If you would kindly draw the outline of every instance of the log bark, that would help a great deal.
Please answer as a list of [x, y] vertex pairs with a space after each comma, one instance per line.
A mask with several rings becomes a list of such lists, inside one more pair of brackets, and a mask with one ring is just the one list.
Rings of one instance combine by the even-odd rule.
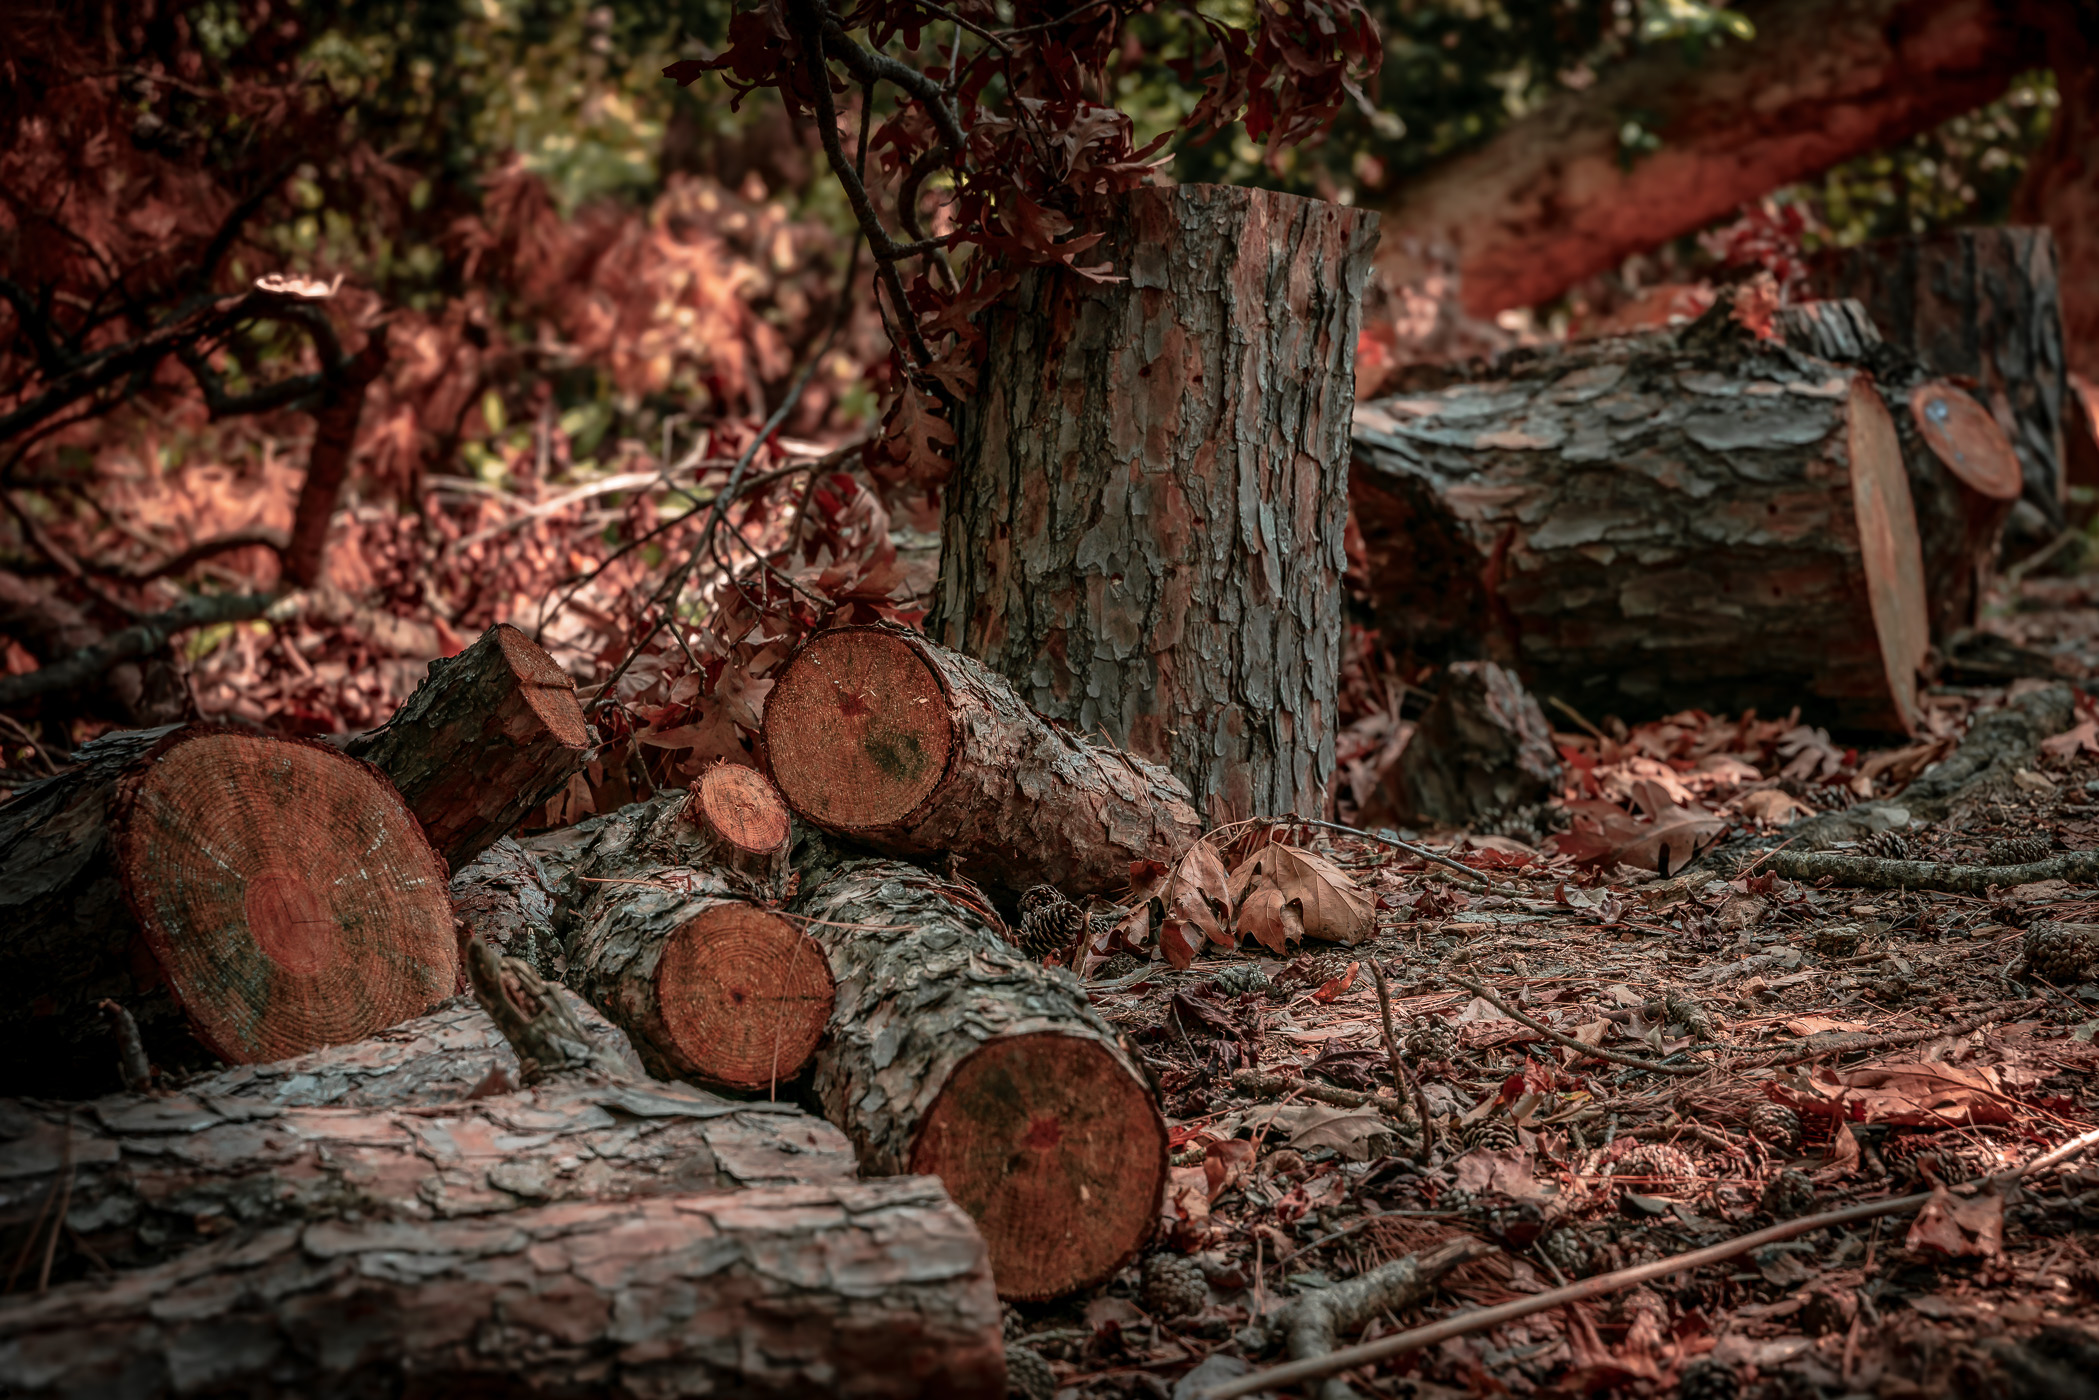
[[937, 1176], [983, 1232], [1002, 1296], [1044, 1300], [1105, 1281], [1143, 1245], [1155, 1226], [1167, 1171], [1167, 1139], [1157, 1103], [1137, 1067], [1067, 969], [1045, 969], [1011, 947], [995, 928], [981, 894], [898, 862], [847, 861], [814, 879], [797, 903], [828, 952], [840, 995], [829, 1038], [817, 1055], [813, 1088], [827, 1115], [854, 1143], [865, 1175], [917, 1172]]
[[1982, 227], [1895, 239], [1828, 253], [1815, 261], [1811, 280], [1820, 296], [1858, 299], [1888, 341], [1906, 351], [1934, 375], [1974, 381], [1977, 395], [2011, 442], [2021, 466], [2025, 498], [2056, 531], [2063, 527], [2065, 495], [2065, 430], [2070, 404], [2056, 249], [2048, 229]]
[[[1586, 90], [1557, 97], [1482, 144], [1401, 185], [1382, 209], [1391, 234], [1380, 249], [1377, 273], [1388, 287], [1415, 281], [1430, 267], [1454, 266], [1466, 310], [1479, 316], [1549, 300], [1584, 278], [1616, 267], [1628, 256], [1705, 226], [1784, 184], [1816, 174], [1854, 155], [1890, 146], [1998, 97], [2016, 75], [2051, 62], [2047, 35], [2027, 17], [2049, 7], [2016, 0], [1768, 0], [1738, 6], [1758, 28], [1756, 40], [1701, 49], [1661, 43], [1606, 71]], [[1661, 144], [1649, 153], [1628, 152], [1622, 137], [1630, 112]]]
[[1516, 670], [1533, 690], [1585, 711], [1636, 718], [1689, 708], [1803, 713], [1846, 729], [1908, 730], [1917, 720], [1916, 673], [1927, 652], [1929, 624], [1921, 550], [1897, 427], [1865, 372], [1808, 358], [1734, 328], [1726, 303], [1682, 331], [1584, 343], [1557, 354], [1508, 357], [1494, 378], [1365, 406], [1356, 413], [1355, 506], [1382, 624], [1395, 643], [1441, 659], [1475, 649]]
[[162, 1266], [64, 1286], [0, 1311], [0, 1388], [17, 1397], [292, 1395], [363, 1400], [367, 1397], [721, 1396], [1000, 1400], [1005, 1391], [999, 1312], [980, 1238], [932, 1180], [907, 1179], [764, 1188], [735, 1194], [535, 1206], [490, 1218], [417, 1223], [328, 1220], [204, 1246]]
[[571, 1081], [457, 1103], [383, 1108], [273, 1106], [237, 1089], [234, 1095], [112, 1096], [77, 1105], [0, 1100], [0, 1216], [10, 1223], [2, 1244], [16, 1252], [39, 1223], [38, 1205], [62, 1192], [67, 1226], [55, 1277], [78, 1275], [96, 1260], [121, 1269], [158, 1262], [215, 1235], [333, 1216], [420, 1223], [508, 1211], [523, 1205], [677, 1195], [801, 1181], [849, 1182], [855, 1173], [852, 1153], [837, 1128], [786, 1105], [739, 1103], [673, 1084]]
[[942, 582], [928, 634], [1005, 674], [1038, 711], [1170, 767], [1210, 823], [1274, 814], [1323, 815], [1334, 759], [1347, 449], [1360, 304], [1378, 221], [1360, 211], [1255, 189], [1186, 185], [1132, 192], [1089, 257], [1110, 263], [1128, 280], [1097, 284], [1059, 271], [1031, 271], [985, 318], [989, 362], [958, 420], [957, 466], [945, 493]]
[[951, 859], [970, 878], [1007, 894], [1048, 883], [1076, 899], [1126, 888], [1131, 861], [1175, 861], [1203, 831], [1187, 789], [1161, 767], [1091, 743], [1029, 709], [1006, 681], [979, 664], [900, 628], [841, 627], [811, 636], [790, 660], [769, 696], [762, 731], [773, 776], [793, 812], [812, 825], [891, 855]]
[[586, 763], [594, 742], [575, 696], [573, 681], [547, 653], [514, 627], [499, 623], [456, 657], [432, 662], [430, 675], [386, 725], [349, 743], [346, 751], [379, 767], [398, 787], [449, 867], [456, 870], [512, 829]]
[[691, 797], [674, 791], [637, 806], [618, 828], [634, 834], [617, 849], [599, 845], [590, 863], [592, 892], [580, 915], [571, 960], [571, 983], [631, 1035], [646, 1067], [660, 1077], [689, 1079], [742, 1091], [771, 1093], [806, 1067], [833, 1012], [834, 992], [829, 964], [821, 944], [785, 915], [750, 902], [746, 886], [705, 863], [719, 839], [711, 829], [688, 820]]
[[560, 911], [539, 856], [507, 836], [492, 845], [455, 873], [449, 885], [462, 948], [477, 936], [503, 956], [520, 958], [545, 978], [557, 982], [564, 980], [568, 962], [562, 939], [555, 925]]
[[81, 749], [81, 768], [23, 789], [0, 810], [0, 1060], [10, 1090], [85, 1097], [118, 1084], [114, 1047], [96, 1006], [107, 997], [132, 1010], [150, 1054], [166, 1070], [277, 1059], [360, 1038], [426, 1010], [458, 987], [458, 963], [441, 865], [402, 800], [376, 771], [323, 745], [201, 726], [110, 735]]
[[2055, 77], [2059, 102], [2045, 146], [2031, 157], [2010, 213], [2017, 222], [2049, 227], [2057, 245], [2064, 333], [2069, 367], [2088, 380], [2099, 380], [2099, 11], [2086, 4], [2040, 4], [2034, 7], [2034, 23], [2043, 31]]

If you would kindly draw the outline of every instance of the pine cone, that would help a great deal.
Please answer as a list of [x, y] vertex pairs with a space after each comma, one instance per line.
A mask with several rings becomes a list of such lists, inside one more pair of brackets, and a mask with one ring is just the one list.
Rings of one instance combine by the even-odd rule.
[[2047, 859], [2052, 855], [2054, 846], [2053, 839], [2044, 835], [2019, 838], [2001, 838], [1990, 841], [1986, 849], [1986, 863], [1995, 866], [2003, 866], [2029, 864]]
[[2034, 924], [2024, 935], [2021, 965], [2013, 974], [2035, 976], [2061, 988], [2099, 978], [2099, 925], [2042, 921]]
[[1878, 831], [1870, 834], [1859, 842], [1860, 850], [1865, 854], [1878, 858], [1892, 860], [1909, 860], [1913, 858], [1910, 841], [1896, 831]]
[[1811, 951], [1825, 957], [1854, 957], [1861, 949], [1864, 939], [1863, 930], [1855, 923], [1826, 925], [1816, 930], [1811, 939]]
[[1142, 1296], [1147, 1310], [1157, 1317], [1170, 1318], [1185, 1316], [1200, 1311], [1208, 1301], [1208, 1284], [1200, 1268], [1193, 1260], [1177, 1254], [1157, 1253], [1145, 1258], [1142, 1277]]
[[1590, 1261], [1591, 1248], [1586, 1238], [1580, 1231], [1568, 1226], [1563, 1226], [1545, 1235], [1538, 1243], [1538, 1247], [1553, 1264], [1570, 1277], [1584, 1273]]
[[1685, 993], [1673, 989], [1665, 995], [1665, 1011], [1669, 1019], [1683, 1025], [1697, 1042], [1713, 1042], [1719, 1037], [1719, 1026], [1709, 1011], [1696, 999]]
[[1613, 1178], [1632, 1178], [1631, 1189], [1645, 1195], [1664, 1195], [1693, 1188], [1700, 1174], [1695, 1161], [1681, 1149], [1666, 1143], [1635, 1143], [1627, 1148], [1622, 1139], [1618, 1146], [1625, 1148], [1610, 1168]]
[[1750, 1115], [1749, 1129], [1759, 1138], [1773, 1146], [1789, 1152], [1797, 1150], [1802, 1136], [1802, 1125], [1798, 1114], [1789, 1107], [1770, 1100], [1758, 1105]]
[[1742, 1390], [1740, 1379], [1734, 1368], [1724, 1363], [1707, 1358], [1692, 1362], [1680, 1375], [1676, 1390], [1677, 1400], [1739, 1400]]
[[1030, 958], [1041, 959], [1069, 951], [1089, 925], [1084, 911], [1051, 886], [1037, 885], [1026, 891], [1020, 899], [1020, 918], [1015, 942]]
[[1446, 1022], [1438, 1018], [1421, 1018], [1413, 1022], [1402, 1035], [1402, 1047], [1409, 1058], [1416, 1062], [1442, 1062], [1450, 1060], [1457, 1051], [1458, 1039], [1456, 1031]]
[[1520, 1148], [1521, 1142], [1516, 1127], [1506, 1118], [1492, 1116], [1464, 1126], [1456, 1133], [1459, 1143], [1465, 1150], [1512, 1151]]
[[2008, 1170], [2012, 1163], [2006, 1154], [1995, 1145], [1949, 1134], [1920, 1132], [1906, 1134], [1888, 1141], [1881, 1150], [1882, 1159], [1905, 1175], [1955, 1185]]
[[1779, 1220], [1793, 1219], [1812, 1213], [1817, 1203], [1814, 1185], [1804, 1173], [1787, 1169], [1771, 1180], [1764, 1189], [1760, 1202], [1761, 1210]]
[[1219, 971], [1214, 979], [1219, 991], [1227, 995], [1236, 996], [1266, 992], [1273, 987], [1269, 975], [1258, 965], [1251, 962], [1229, 964]]
[[1291, 960], [1274, 979], [1276, 987], [1286, 990], [1297, 987], [1316, 989], [1344, 974], [1351, 959], [1343, 955], [1305, 953]]
[[1053, 1400], [1057, 1389], [1055, 1375], [1048, 1362], [1037, 1352], [1026, 1347], [1008, 1346], [1005, 1353], [1007, 1376], [1007, 1394], [1010, 1400]]

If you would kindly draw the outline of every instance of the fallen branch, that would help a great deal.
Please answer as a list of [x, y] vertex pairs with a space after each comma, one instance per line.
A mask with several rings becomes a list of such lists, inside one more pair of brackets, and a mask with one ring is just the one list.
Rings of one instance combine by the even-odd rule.
[[[1425, 1251], [1404, 1256], [1357, 1277], [1326, 1288], [1307, 1290], [1269, 1321], [1270, 1334], [1282, 1337], [1294, 1361], [1317, 1361], [1333, 1354], [1338, 1336], [1361, 1327], [1372, 1316], [1409, 1307], [1427, 1296], [1442, 1277], [1468, 1262], [1494, 1252], [1494, 1246], [1469, 1236], [1459, 1236]], [[1318, 1400], [1353, 1400], [1357, 1392], [1343, 1380], [1331, 1377], [1317, 1390]]]
[[272, 616], [292, 601], [266, 595], [195, 595], [163, 613], [149, 616], [64, 659], [25, 674], [0, 677], [0, 707], [19, 704], [45, 695], [77, 689], [99, 678], [120, 662], [157, 652], [174, 634], [201, 626]]
[[1461, 978], [1451, 977], [1451, 981], [1480, 997], [1519, 1023], [1538, 1032], [1552, 1042], [1579, 1052], [1583, 1055], [1657, 1073], [1675, 1075], [1693, 1075], [1705, 1073], [1711, 1068], [1707, 1065], [1672, 1065], [1601, 1048], [1563, 1034], [1543, 1023], [1511, 1008], [1484, 987]]
[[2046, 1004], [2038, 999], [2008, 1003], [1951, 1025], [1878, 1035], [1862, 1036], [1841, 1044], [1832, 1040], [1791, 1047], [1767, 1058], [1742, 1062], [1741, 1068], [1788, 1065], [1827, 1054], [1848, 1054], [1908, 1046], [1927, 1041], [1963, 1035], [1988, 1025], [2010, 1019]]
[[1387, 980], [1380, 965], [1372, 958], [1370, 965], [1380, 1007], [1383, 1039], [1392, 1073], [1396, 1098], [1404, 1102], [1410, 1095], [1416, 1111], [1420, 1130], [1417, 1151], [1418, 1160], [1424, 1164], [1428, 1163], [1430, 1152], [1430, 1116], [1423, 1091], [1405, 1070], [1395, 1034], [1391, 1001]]
[[1900, 860], [1837, 852], [1772, 852], [1770, 864], [1775, 873], [1796, 881], [1832, 880], [1841, 885], [1877, 889], [1925, 890], [1980, 895], [1995, 887], [2003, 888], [2055, 879], [2078, 883], [2099, 883], [2099, 851], [2078, 851], [2036, 862], [2005, 866], [1969, 865], [1932, 861]]
[[1416, 1110], [1410, 1105], [1387, 1094], [1349, 1090], [1293, 1076], [1267, 1073], [1256, 1070], [1241, 1070], [1234, 1073], [1231, 1081], [1234, 1087], [1258, 1095], [1293, 1095], [1339, 1107], [1375, 1107], [1404, 1126], [1417, 1126]]
[[[1375, 1341], [1251, 1373], [1203, 1391], [1198, 1400], [1230, 1400], [1333, 1375], [1338, 1372], [1400, 1356], [1545, 1311], [1607, 1295], [1677, 1273], [1734, 1258], [1766, 1245], [1786, 1241], [1812, 1232], [1919, 1209], [1937, 1194], [1929, 1193], [1855, 1205], [1781, 1223], [1723, 1243], [1601, 1275], [1493, 1307], [1472, 1310]], [[2065, 1143], [2021, 1167], [1979, 1181], [1976, 1190], [1997, 1189], [2068, 1161], [2099, 1144], [2099, 1129]]]
[[1386, 846], [1463, 875], [1484, 887], [1490, 888], [1501, 882], [1483, 872], [1420, 845], [1397, 838], [1329, 821], [1294, 816], [1271, 819], [1273, 825], [1300, 825], [1336, 831]]

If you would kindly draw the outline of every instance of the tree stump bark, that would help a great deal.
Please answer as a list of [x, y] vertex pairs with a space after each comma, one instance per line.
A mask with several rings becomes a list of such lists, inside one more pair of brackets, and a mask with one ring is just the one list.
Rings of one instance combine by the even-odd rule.
[[932, 1180], [912, 1179], [774, 1187], [725, 1195], [546, 1205], [489, 1218], [425, 1223], [323, 1221], [204, 1246], [161, 1266], [63, 1286], [0, 1310], [0, 1389], [17, 1398], [237, 1394], [360, 1400], [373, 1395], [507, 1397], [653, 1395], [1001, 1400], [1005, 1387], [1000, 1314], [980, 1238]]
[[898, 627], [835, 628], [805, 640], [769, 694], [762, 730], [773, 775], [793, 812], [815, 826], [894, 856], [952, 859], [973, 879], [1011, 895], [1045, 882], [1078, 899], [1127, 887], [1131, 861], [1174, 862], [1203, 831], [1186, 789], [1163, 768], [1090, 743], [1028, 709], [1007, 682], [984, 667]]
[[276, 1107], [248, 1098], [116, 1095], [81, 1106], [0, 1101], [0, 1208], [10, 1225], [2, 1244], [18, 1252], [43, 1200], [65, 1191], [68, 1221], [85, 1247], [60, 1250], [64, 1269], [77, 1274], [95, 1257], [119, 1269], [158, 1261], [222, 1232], [352, 1214], [375, 1220], [419, 1222], [508, 1211], [525, 1204], [596, 1201], [854, 1178], [854, 1157], [837, 1128], [789, 1106], [733, 1102], [674, 1084], [566, 1082], [452, 1104], [387, 1108]]
[[1400, 756], [1396, 774], [1401, 818], [1446, 827], [1467, 827], [1504, 818], [1558, 797], [1562, 766], [1541, 708], [1509, 671], [1490, 662], [1458, 662], [1449, 667], [1444, 684]]
[[994, 929], [980, 893], [940, 881], [914, 867], [883, 861], [851, 861], [814, 880], [797, 903], [829, 954], [840, 997], [829, 1039], [817, 1055], [814, 1086], [825, 1113], [853, 1140], [864, 1174], [921, 1173], [937, 1176], [984, 1233], [1001, 1295], [1043, 1300], [1099, 1283], [1126, 1262], [1154, 1231], [1167, 1172], [1165, 1124], [1145, 1079], [1067, 969], [1044, 969], [1011, 947]]
[[716, 831], [688, 820], [691, 798], [671, 792], [644, 804], [620, 829], [633, 832], [625, 846], [595, 849], [587, 879], [593, 891], [580, 914], [571, 961], [570, 982], [631, 1035], [646, 1067], [661, 1078], [687, 1078], [747, 1092], [772, 1092], [807, 1066], [834, 1008], [832, 974], [822, 945], [786, 915], [750, 903], [744, 886], [702, 863], [720, 841]]
[[957, 468], [946, 489], [941, 591], [927, 633], [1009, 677], [1040, 712], [1170, 767], [1210, 823], [1281, 813], [1322, 816], [1333, 769], [1348, 438], [1360, 304], [1378, 221], [1364, 212], [1263, 190], [1185, 184], [1128, 194], [1096, 254], [1128, 280], [1103, 285], [1047, 269], [1023, 273], [1018, 289], [985, 314], [989, 362], [958, 420]]
[[387, 724], [347, 745], [347, 751], [374, 764], [393, 779], [449, 867], [456, 870], [513, 828], [584, 765], [594, 744], [569, 677], [550, 656], [516, 628], [500, 623], [455, 657], [432, 662], [430, 675]]
[[400, 796], [374, 770], [323, 745], [201, 726], [106, 736], [82, 749], [83, 767], [23, 789], [0, 812], [0, 1059], [13, 1090], [81, 1097], [118, 1086], [115, 1051], [96, 1003], [109, 997], [133, 1011], [149, 1053], [166, 1070], [270, 1060], [360, 1038], [428, 1009], [460, 985], [442, 866]]
[[2023, 497], [2056, 530], [2065, 520], [2064, 436], [2069, 394], [2057, 263], [2053, 239], [2046, 228], [1965, 228], [1825, 253], [1813, 266], [1812, 281], [1819, 295], [1858, 299], [1888, 341], [1908, 352], [1933, 375], [1969, 378], [2016, 451], [2022, 468]]
[[1816, 721], [1851, 729], [1908, 731], [1917, 720], [1916, 675], [1930, 640], [1921, 549], [1898, 430], [1868, 376], [1734, 331], [1726, 304], [1680, 332], [1589, 342], [1556, 354], [1509, 356], [1495, 378], [1365, 406], [1356, 413], [1355, 503], [1381, 622], [1395, 644], [1441, 659], [1479, 652], [1518, 671], [1530, 688], [1586, 711], [1638, 718], [1688, 708], [1785, 712], [1796, 704]]

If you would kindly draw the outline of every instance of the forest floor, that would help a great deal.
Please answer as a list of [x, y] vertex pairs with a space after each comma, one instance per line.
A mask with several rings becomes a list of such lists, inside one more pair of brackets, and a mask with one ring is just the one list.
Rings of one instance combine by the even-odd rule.
[[[1721, 1241], [1782, 1219], [2003, 1172], [2099, 1123], [2099, 988], [2015, 975], [2025, 928], [2040, 920], [2099, 923], [2099, 892], [2054, 881], [1974, 895], [1812, 886], [1758, 871], [1755, 850], [1706, 858], [1686, 878], [1550, 852], [1561, 843], [1427, 836], [1491, 873], [1492, 894], [1380, 844], [1307, 832], [1296, 838], [1348, 868], [1378, 902], [1375, 939], [1352, 948], [1211, 950], [1186, 970], [1103, 968], [1095, 1003], [1129, 1035], [1158, 1078], [1177, 1154], [1162, 1248], [1199, 1268], [1134, 1264], [1097, 1293], [1009, 1314], [1008, 1337], [1051, 1361], [1061, 1396], [1195, 1396], [1206, 1386], [1284, 1357], [1248, 1325], [1301, 1296], [1458, 1233], [1498, 1245], [1421, 1304], [1372, 1319], [1362, 1339]], [[2026, 1190], [1979, 1197], [1953, 1221], [1902, 1214], [1799, 1239], [1350, 1373], [1359, 1392], [1393, 1396], [1734, 1394], [1711, 1363], [1727, 1362], [1749, 1396], [2093, 1395], [2099, 1360], [2099, 1155]], [[1776, 845], [1783, 817], [1848, 805], [1951, 749], [1970, 718], [2041, 681], [1942, 689], [1931, 697], [1934, 732], [1900, 752], [1861, 755], [1793, 727], [1691, 718], [1562, 742], [1577, 752], [1577, 794], [1608, 799], [1673, 774], [1695, 806]], [[2099, 844], [2099, 727], [2081, 700], [2076, 724], [2013, 783], [1963, 796], [1947, 819], [1898, 833], [1909, 858], [1977, 861]], [[2044, 653], [2073, 684], [2099, 672], [2099, 575], [2029, 581], [1993, 605], [1993, 633]], [[1426, 1163], [1378, 1105], [1321, 1102], [1393, 1083], [1370, 959], [1389, 972], [1396, 1034], [1440, 1129]], [[1596, 1059], [1548, 1041], [1504, 1006], [1588, 1044], [1689, 1070], [1668, 1074]], [[1813, 1109], [1850, 1085], [1852, 1133]]]

